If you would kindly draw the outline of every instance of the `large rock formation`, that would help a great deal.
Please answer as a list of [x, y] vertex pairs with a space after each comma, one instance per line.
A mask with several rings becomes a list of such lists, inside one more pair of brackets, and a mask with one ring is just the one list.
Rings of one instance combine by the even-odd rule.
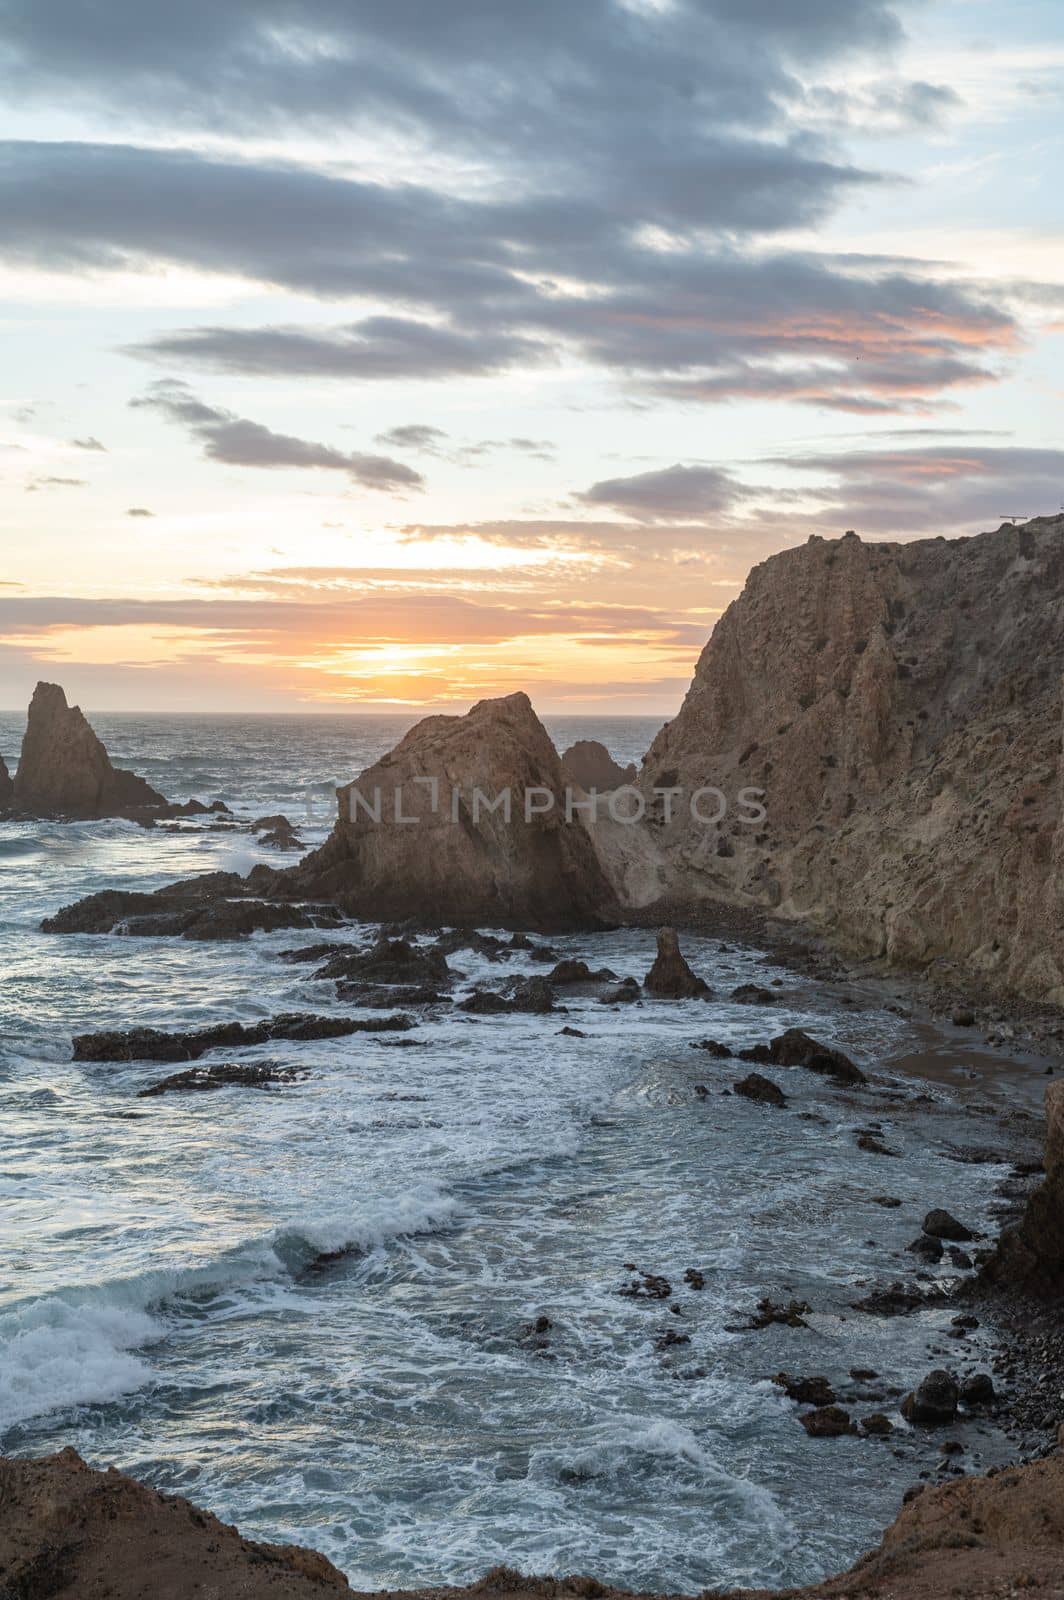
[[[161, 1494], [113, 1469], [94, 1471], [70, 1448], [39, 1460], [0, 1460], [0, 1595], [27, 1600], [188, 1600], [188, 1596], [307, 1600], [354, 1594], [341, 1573], [313, 1549], [255, 1542], [179, 1496]], [[983, 1478], [967, 1477], [927, 1489], [902, 1510], [877, 1549], [861, 1559], [851, 1571], [802, 1590], [741, 1592], [742, 1600], [937, 1600], [948, 1594], [983, 1600], [1007, 1595], [1022, 1600], [1058, 1595], [1064, 1560], [1064, 1458], [1058, 1456]], [[389, 1591], [389, 1600], [631, 1600], [630, 1594], [587, 1577], [535, 1578], [497, 1567], [466, 1588]]]
[[1064, 1298], [1064, 1081], [1047, 1086], [1045, 1097], [1047, 1131], [1045, 1153], [1045, 1180], [1030, 1198], [1022, 1222], [1003, 1234], [996, 1251], [986, 1270], [989, 1279], [1008, 1287], [1016, 1287], [1043, 1298]]
[[13, 803], [14, 795], [14, 785], [4, 759], [0, 755], [0, 808], [7, 807]]
[[566, 784], [588, 791], [592, 789], [604, 793], [634, 782], [638, 770], [633, 763], [622, 768], [613, 758], [606, 746], [597, 741], [582, 740], [576, 742], [565, 751], [561, 758], [562, 775]]
[[[809, 919], [853, 952], [920, 966], [944, 957], [969, 978], [1064, 1004], [1064, 832], [1061, 797], [1062, 674], [1064, 662], [1064, 517], [1051, 517], [967, 539], [865, 544], [853, 534], [784, 551], [753, 569], [742, 594], [721, 618], [701, 658], [682, 710], [653, 743], [638, 780], [648, 799], [648, 824], [640, 830], [599, 825], [595, 837], [622, 900], [645, 906], [661, 898], [674, 908], [706, 899], [763, 907], [781, 917]], [[712, 785], [726, 796], [728, 813], [714, 826], [719, 800], [703, 795], [692, 818], [690, 795]], [[682, 789], [671, 799], [652, 791]]]
[[258, 867], [248, 880], [256, 892], [295, 898], [330, 899], [352, 916], [456, 925], [503, 924], [555, 929], [602, 926], [616, 911], [612, 894], [579, 813], [566, 814], [565, 788], [557, 753], [525, 694], [479, 702], [466, 716], [432, 716], [414, 726], [396, 748], [338, 792], [339, 817], [328, 840], [295, 868], [280, 872]]
[[37, 684], [29, 708], [28, 721], [13, 787], [13, 804], [24, 811], [86, 818], [121, 815], [166, 805], [165, 797], [134, 773], [116, 768], [78, 706], [69, 707], [62, 687], [42, 682]]

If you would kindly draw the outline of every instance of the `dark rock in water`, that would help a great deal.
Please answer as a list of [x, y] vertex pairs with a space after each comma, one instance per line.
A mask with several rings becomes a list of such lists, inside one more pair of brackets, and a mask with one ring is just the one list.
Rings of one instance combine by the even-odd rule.
[[874, 1290], [867, 1296], [852, 1304], [852, 1309], [880, 1316], [905, 1315], [943, 1298], [937, 1291], [924, 1293], [917, 1289], [908, 1287], [898, 1281], [887, 1287]]
[[835, 1400], [835, 1394], [829, 1381], [825, 1376], [797, 1377], [781, 1371], [772, 1379], [773, 1383], [783, 1389], [788, 1398], [798, 1403], [819, 1407], [832, 1405]]
[[674, 929], [666, 927], [658, 931], [656, 958], [644, 981], [644, 987], [647, 992], [663, 998], [679, 999], [705, 997], [709, 995], [708, 985], [692, 971], [680, 951], [677, 936]]
[[953, 1025], [961, 1027], [971, 1027], [975, 1025], [976, 1018], [974, 1013], [971, 1009], [965, 1008], [959, 1008], [953, 1012], [951, 1020]]
[[[841, 1051], [816, 1040], [799, 1028], [791, 1028], [773, 1039], [767, 1048], [768, 1054], [760, 1059], [772, 1064], [789, 1067], [797, 1066], [831, 1077], [841, 1083], [858, 1085], [867, 1083], [864, 1073]], [[740, 1052], [743, 1058], [747, 1059], [746, 1052]]]
[[674, 1329], [666, 1329], [655, 1342], [655, 1349], [660, 1352], [665, 1352], [674, 1347], [690, 1345], [691, 1336]]
[[295, 832], [295, 826], [285, 814], [274, 814], [255, 819], [250, 825], [251, 832]]
[[618, 975], [607, 967], [593, 972], [583, 960], [565, 959], [558, 963], [546, 977], [546, 981], [556, 986], [562, 986], [607, 981], [616, 981]]
[[983, 1372], [968, 1377], [961, 1385], [959, 1396], [961, 1403], [968, 1409], [975, 1409], [996, 1404], [997, 1398], [991, 1374]]
[[557, 1032], [562, 1036], [583, 1039], [587, 1037], [585, 1033], [578, 1029], [570, 1026], [565, 1026]]
[[733, 1052], [729, 1046], [717, 1040], [709, 1038], [692, 1042], [692, 1048], [705, 1051], [712, 1056], [719, 1059], [732, 1058]]
[[497, 991], [478, 988], [457, 1003], [457, 1009], [471, 1015], [491, 1015], [508, 1013], [511, 1009], [508, 999]]
[[858, 1130], [856, 1142], [859, 1149], [865, 1152], [884, 1156], [898, 1158], [898, 1153], [884, 1144], [877, 1134], [869, 1130]]
[[788, 1101], [778, 1086], [760, 1074], [752, 1073], [735, 1084], [735, 1093], [752, 1101], [776, 1107], [785, 1107]]
[[942, 1369], [936, 1369], [927, 1375], [917, 1387], [902, 1400], [900, 1409], [903, 1416], [910, 1424], [927, 1427], [944, 1425], [953, 1421], [957, 1414], [959, 1391], [956, 1379], [948, 1372]]
[[12, 805], [14, 800], [14, 785], [4, 759], [0, 755], [0, 808], [6, 808]]
[[533, 977], [518, 981], [507, 995], [501, 994], [496, 991], [478, 988], [458, 1004], [457, 1009], [475, 1015], [487, 1015], [507, 1013], [545, 1014], [555, 1009], [555, 996], [548, 980], [544, 977]]
[[69, 707], [60, 685], [39, 682], [31, 700], [19, 764], [13, 784], [13, 804], [28, 812], [87, 818], [125, 815], [151, 808], [167, 807], [166, 798], [134, 773], [113, 767], [105, 748], [78, 707]]
[[625, 977], [618, 986], [602, 995], [599, 1003], [606, 1005], [626, 1004], [638, 1002], [641, 996], [641, 990], [638, 981], [631, 977]]
[[74, 1036], [73, 1059], [92, 1062], [149, 1060], [176, 1061], [196, 1060], [211, 1049], [258, 1046], [274, 1041], [303, 1041], [347, 1036], [351, 1034], [409, 1030], [415, 1024], [405, 1015], [368, 1019], [293, 1013], [279, 1015], [248, 1026], [235, 1022], [215, 1025], [188, 1032], [169, 1032], [147, 1027], [123, 1031], [108, 1031]]
[[619, 1291], [623, 1297], [640, 1300], [669, 1300], [672, 1294], [672, 1287], [668, 1279], [661, 1275], [647, 1272], [629, 1265], [625, 1269], [635, 1274]]
[[321, 942], [280, 952], [278, 958], [283, 961], [293, 963], [321, 962], [335, 955], [344, 955], [350, 953], [353, 947], [349, 944], [336, 942]]
[[272, 848], [284, 850], [303, 849], [303, 842], [297, 832], [291, 828], [283, 829], [279, 828], [261, 834], [259, 840], [262, 845]]
[[451, 1004], [451, 996], [427, 985], [376, 985], [359, 981], [342, 981], [337, 984], [337, 997], [342, 1001], [370, 1009], [391, 1009], [395, 1007], [422, 1007]]
[[754, 1005], [765, 1005], [774, 1004], [778, 997], [769, 989], [753, 983], [747, 983], [738, 986], [731, 991], [730, 999], [743, 1004]]
[[621, 786], [632, 784], [637, 776], [637, 768], [633, 763], [623, 768], [616, 763], [605, 746], [597, 741], [582, 740], [574, 743], [561, 757], [561, 768], [563, 779], [568, 786], [582, 789], [587, 792], [594, 788], [597, 792], [607, 793]]
[[872, 1196], [872, 1203], [887, 1209], [899, 1209], [903, 1203], [900, 1198], [889, 1196]]
[[941, 1241], [926, 1234], [921, 1234], [906, 1247], [907, 1252], [912, 1253], [929, 1264], [936, 1264], [941, 1261], [944, 1253], [944, 1248]]
[[894, 1425], [884, 1413], [873, 1413], [861, 1419], [860, 1426], [863, 1433], [868, 1436], [875, 1437], [883, 1437], [894, 1433]]
[[478, 702], [466, 716], [430, 716], [413, 727], [393, 750], [337, 793], [338, 819], [328, 840], [296, 866], [278, 871], [261, 866], [248, 875], [252, 890], [270, 898], [332, 900], [351, 916], [449, 926], [516, 924], [525, 928], [593, 928], [613, 925], [618, 913], [615, 897], [586, 828], [566, 821], [564, 783], [557, 753], [525, 694]]
[[940, 1240], [959, 1242], [970, 1242], [975, 1236], [972, 1231], [945, 1210], [938, 1208], [929, 1212], [923, 1222], [924, 1233]]
[[951, 1263], [960, 1270], [971, 1270], [974, 1265], [972, 1258], [965, 1252], [952, 1244], [947, 1250]]
[[799, 1419], [809, 1435], [815, 1438], [832, 1438], [855, 1434], [857, 1430], [848, 1413], [840, 1407], [833, 1405], [828, 1405], [801, 1415]]
[[315, 974], [316, 978], [326, 979], [361, 980], [381, 984], [421, 984], [449, 986], [455, 979], [443, 954], [436, 946], [420, 947], [405, 939], [379, 939], [368, 951], [347, 947], [332, 954]]
[[684, 1273], [684, 1282], [694, 1291], [699, 1292], [705, 1289], [705, 1278], [703, 1273], [697, 1268], [687, 1268]]
[[747, 1325], [751, 1329], [762, 1329], [777, 1323], [794, 1328], [807, 1328], [804, 1315], [812, 1312], [812, 1308], [808, 1303], [794, 1299], [786, 1303], [775, 1303], [768, 1297], [763, 1297], [758, 1303], [757, 1311]]
[[158, 1096], [172, 1092], [209, 1091], [234, 1086], [268, 1090], [276, 1085], [296, 1082], [305, 1075], [294, 1068], [279, 1066], [273, 1063], [253, 1063], [243, 1064], [226, 1063], [203, 1067], [196, 1067], [170, 1076], [137, 1093], [140, 1098]]
[[168, 887], [152, 893], [118, 890], [102, 890], [66, 907], [41, 923], [42, 932], [55, 933], [119, 934], [130, 937], [181, 937], [195, 941], [243, 939], [255, 931], [270, 931], [283, 928], [311, 928], [336, 925], [343, 920], [336, 909], [330, 905], [304, 906], [246, 899], [196, 898]]

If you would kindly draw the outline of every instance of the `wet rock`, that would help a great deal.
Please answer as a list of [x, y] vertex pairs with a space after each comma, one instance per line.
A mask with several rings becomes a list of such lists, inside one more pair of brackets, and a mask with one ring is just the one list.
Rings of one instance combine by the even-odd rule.
[[944, 1252], [944, 1248], [940, 1240], [922, 1233], [906, 1247], [907, 1252], [914, 1254], [920, 1259], [932, 1265], [941, 1262]]
[[799, 1403], [819, 1407], [833, 1405], [836, 1397], [829, 1381], [825, 1376], [797, 1377], [781, 1371], [772, 1379], [773, 1383], [782, 1389], [788, 1398]]
[[894, 1432], [894, 1425], [884, 1413], [873, 1413], [862, 1418], [860, 1423], [861, 1431], [866, 1435], [872, 1437], [884, 1437]]
[[374, 1033], [409, 1030], [415, 1024], [404, 1015], [367, 1019], [297, 1013], [285, 1013], [248, 1026], [235, 1021], [186, 1032], [168, 1032], [148, 1027], [122, 1031], [106, 1031], [75, 1036], [73, 1042], [73, 1060], [94, 1062], [151, 1060], [176, 1062], [195, 1060], [212, 1049], [257, 1046], [276, 1041], [304, 1041], [341, 1037], [357, 1033]]
[[747, 983], [738, 986], [731, 991], [730, 998], [738, 1003], [752, 1005], [768, 1005], [776, 1003], [778, 997], [769, 989], [754, 983]]
[[14, 801], [14, 784], [4, 759], [0, 755], [0, 810], [10, 807]]
[[992, 1377], [986, 1371], [969, 1376], [960, 1385], [959, 1399], [966, 1409], [976, 1409], [995, 1405], [997, 1397]]
[[839, 1083], [861, 1085], [868, 1083], [865, 1075], [842, 1051], [816, 1040], [799, 1028], [791, 1028], [773, 1039], [768, 1046], [757, 1046], [739, 1052], [740, 1058], [764, 1064], [772, 1064], [789, 1067], [801, 1067], [832, 1078]]
[[607, 981], [616, 981], [618, 975], [607, 967], [593, 972], [583, 960], [565, 959], [556, 964], [550, 973], [546, 975], [546, 981], [555, 986], [565, 986]]
[[697, 1268], [687, 1268], [684, 1273], [684, 1280], [692, 1291], [699, 1292], [705, 1289], [705, 1278], [703, 1273]]
[[337, 983], [336, 992], [338, 999], [367, 1009], [420, 1008], [451, 1004], [451, 996], [428, 985], [388, 985], [380, 986], [359, 981], [342, 981]]
[[638, 981], [631, 977], [627, 977], [615, 988], [608, 991], [600, 997], [600, 1003], [605, 1005], [628, 1004], [638, 1002], [641, 997], [641, 990]]
[[947, 1251], [951, 1264], [960, 1270], [970, 1270], [975, 1266], [971, 1257], [956, 1246], [949, 1246]]
[[69, 707], [60, 685], [38, 682], [31, 700], [19, 763], [11, 791], [15, 806], [30, 813], [80, 817], [126, 816], [136, 812], [166, 807], [166, 798], [136, 774], [113, 767], [106, 750], [77, 706]]
[[479, 1016], [506, 1014], [512, 1009], [509, 1000], [499, 992], [478, 987], [463, 999], [457, 1002], [457, 1009], [468, 1014]]
[[578, 1029], [570, 1026], [566, 1026], [559, 1030], [559, 1035], [575, 1038], [583, 1039], [587, 1037], [585, 1033]]
[[644, 990], [661, 998], [681, 999], [707, 997], [710, 991], [707, 984], [693, 972], [681, 953], [675, 930], [666, 926], [658, 931], [656, 958], [644, 981]]
[[733, 1052], [728, 1045], [714, 1039], [709, 1038], [699, 1041], [693, 1041], [691, 1048], [702, 1050], [717, 1059], [723, 1059], [732, 1058]]
[[866, 1130], [858, 1133], [856, 1142], [859, 1149], [867, 1153], [871, 1153], [888, 1157], [898, 1157], [899, 1153], [891, 1149], [882, 1142], [875, 1133]]
[[863, 1383], [873, 1381], [878, 1378], [878, 1373], [873, 1369], [855, 1368], [849, 1370], [849, 1376], [856, 1381]]
[[226, 1063], [203, 1067], [198, 1067], [174, 1074], [138, 1092], [140, 1098], [160, 1096], [172, 1092], [212, 1091], [232, 1086], [268, 1090], [278, 1085], [296, 1082], [305, 1075], [295, 1068], [279, 1066], [275, 1063]]
[[880, 1206], [886, 1209], [899, 1209], [903, 1203], [900, 1198], [889, 1196], [872, 1196], [872, 1203]]
[[536, 1354], [541, 1356], [549, 1352], [554, 1325], [548, 1315], [540, 1314], [528, 1323], [524, 1324], [519, 1334], [519, 1341]]
[[887, 1287], [876, 1289], [860, 1300], [851, 1304], [853, 1309], [874, 1315], [888, 1317], [908, 1314], [941, 1297], [940, 1293], [925, 1293], [915, 1288], [908, 1287], [900, 1282], [896, 1282]]
[[944, 1209], [933, 1209], [926, 1216], [923, 1223], [924, 1233], [940, 1240], [959, 1242], [971, 1241], [975, 1236], [973, 1232]]
[[370, 981], [379, 984], [414, 984], [447, 987], [454, 981], [454, 976], [443, 954], [434, 946], [422, 947], [401, 938], [391, 939], [381, 938], [368, 951], [343, 948], [333, 953], [315, 974], [315, 978]]
[[655, 1341], [656, 1350], [663, 1353], [677, 1346], [685, 1346], [691, 1344], [691, 1335], [672, 1329], [667, 1329]]
[[648, 1272], [626, 1263], [625, 1270], [634, 1274], [618, 1292], [624, 1297], [639, 1300], [669, 1300], [672, 1295], [672, 1287], [668, 1279], [661, 1275]]
[[561, 768], [563, 779], [568, 786], [589, 792], [593, 789], [600, 793], [607, 793], [619, 787], [634, 783], [638, 770], [633, 763], [622, 768], [614, 760], [605, 746], [598, 741], [582, 740], [574, 743], [561, 757]]
[[827, 1405], [801, 1415], [799, 1419], [809, 1435], [814, 1438], [832, 1438], [855, 1434], [857, 1429], [849, 1415], [843, 1408], [835, 1405]]
[[787, 1099], [777, 1085], [758, 1073], [752, 1073], [735, 1084], [735, 1093], [754, 1102], [781, 1108], [787, 1105]]
[[807, 1328], [808, 1324], [804, 1319], [805, 1315], [812, 1312], [812, 1308], [808, 1303], [794, 1299], [785, 1303], [775, 1303], [768, 1297], [763, 1297], [758, 1303], [757, 1311], [747, 1325], [751, 1329], [763, 1329], [776, 1323], [794, 1328]]
[[953, 1013], [951, 1018], [953, 1025], [960, 1027], [971, 1027], [975, 1025], [976, 1019], [974, 1012], [967, 1008], [958, 1008]]
[[903, 1417], [911, 1424], [924, 1427], [942, 1426], [952, 1422], [956, 1417], [959, 1398], [959, 1391], [956, 1379], [945, 1369], [936, 1369], [928, 1374], [915, 1389], [905, 1396], [900, 1407]]
[[117, 934], [128, 937], [180, 937], [195, 941], [243, 939], [256, 931], [272, 931], [285, 928], [312, 928], [338, 925], [343, 920], [334, 906], [282, 904], [251, 899], [196, 897], [170, 887], [151, 893], [117, 890], [102, 890], [66, 907], [41, 923], [42, 932], [53, 933]]

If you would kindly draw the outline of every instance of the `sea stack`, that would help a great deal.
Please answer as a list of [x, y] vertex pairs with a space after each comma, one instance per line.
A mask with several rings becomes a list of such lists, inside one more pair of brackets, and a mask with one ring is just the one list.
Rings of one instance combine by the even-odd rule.
[[557, 753], [524, 692], [480, 702], [465, 716], [433, 716], [418, 723], [391, 752], [337, 793], [339, 815], [328, 841], [296, 867], [279, 873], [260, 866], [249, 877], [254, 890], [270, 895], [333, 900], [349, 915], [452, 926], [502, 925], [551, 930], [601, 927], [613, 920], [616, 906], [587, 831], [576, 812], [567, 817], [564, 781]]
[[597, 741], [584, 740], [573, 743], [561, 757], [562, 776], [567, 785], [580, 788], [587, 792], [593, 789], [602, 794], [636, 781], [637, 769], [634, 763], [623, 768], [614, 760], [606, 746]]
[[78, 706], [70, 707], [60, 685], [39, 682], [31, 700], [19, 764], [13, 784], [13, 803], [18, 809], [32, 813], [88, 818], [118, 816], [166, 805], [165, 797], [134, 773], [113, 767], [105, 749]]

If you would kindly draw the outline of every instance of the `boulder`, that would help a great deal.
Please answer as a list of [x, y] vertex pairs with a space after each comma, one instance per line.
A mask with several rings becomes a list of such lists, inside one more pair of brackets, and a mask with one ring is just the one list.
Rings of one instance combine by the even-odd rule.
[[644, 987], [647, 992], [663, 998], [680, 999], [706, 997], [709, 993], [708, 985], [692, 971], [681, 952], [675, 930], [666, 926], [658, 931], [656, 959], [644, 980]]
[[997, 1397], [992, 1377], [989, 1373], [981, 1372], [972, 1375], [964, 1380], [960, 1387], [960, 1400], [966, 1409], [975, 1409], [994, 1405]]
[[848, 1412], [836, 1405], [827, 1405], [801, 1415], [799, 1419], [809, 1435], [814, 1438], [832, 1438], [855, 1434], [857, 1430]]
[[1045, 1093], [1047, 1129], [1045, 1152], [1045, 1182], [1030, 1196], [1021, 1224], [1003, 1233], [996, 1252], [983, 1270], [990, 1280], [1005, 1286], [1018, 1287], [1043, 1299], [1064, 1299], [1064, 1080], [1049, 1085]]
[[944, 1209], [936, 1208], [929, 1212], [923, 1221], [923, 1230], [925, 1234], [940, 1240], [956, 1242], [969, 1242], [975, 1237], [973, 1232]]
[[931, 1427], [949, 1424], [956, 1418], [959, 1398], [959, 1388], [956, 1380], [948, 1371], [937, 1369], [929, 1373], [914, 1390], [905, 1396], [901, 1403], [901, 1412], [906, 1421], [917, 1426]]
[[788, 1398], [799, 1403], [819, 1407], [831, 1405], [835, 1403], [835, 1394], [829, 1381], [825, 1376], [797, 1377], [781, 1371], [772, 1379], [773, 1383], [782, 1389]]
[[616, 763], [605, 746], [597, 741], [582, 740], [574, 743], [561, 757], [562, 776], [566, 785], [588, 792], [593, 789], [601, 793], [609, 792], [621, 786], [634, 783], [638, 772], [633, 763], [623, 768]]
[[735, 1093], [755, 1102], [781, 1108], [787, 1105], [786, 1097], [776, 1084], [758, 1073], [752, 1073], [735, 1084]]
[[867, 1083], [865, 1075], [843, 1052], [816, 1040], [799, 1028], [792, 1028], [772, 1039], [768, 1046], [756, 1046], [738, 1053], [742, 1059], [760, 1063], [791, 1067], [798, 1066], [831, 1077], [840, 1083], [858, 1085]]
[[260, 866], [248, 879], [255, 891], [282, 898], [328, 898], [356, 917], [451, 926], [514, 924], [527, 928], [602, 928], [616, 920], [616, 902], [578, 812], [568, 818], [559, 757], [525, 694], [478, 702], [466, 716], [432, 716], [415, 725], [391, 752], [337, 792], [339, 815], [328, 841], [293, 868], [279, 871]]
[[13, 788], [14, 805], [28, 812], [88, 818], [115, 816], [166, 806], [166, 798], [134, 773], [113, 767], [105, 748], [78, 707], [69, 707], [61, 686], [40, 682], [36, 687], [29, 708], [27, 725]]

